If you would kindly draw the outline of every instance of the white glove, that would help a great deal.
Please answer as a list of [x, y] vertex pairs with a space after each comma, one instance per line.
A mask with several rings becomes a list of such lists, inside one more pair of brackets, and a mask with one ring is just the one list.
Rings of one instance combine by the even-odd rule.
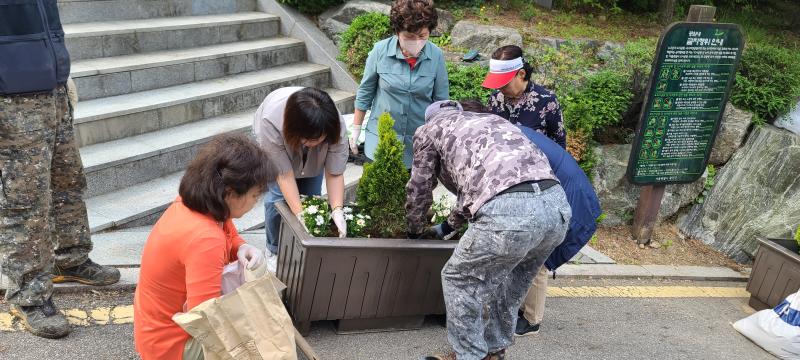
[[305, 223], [305, 221], [301, 211], [301, 213], [296, 214], [297, 219], [300, 223], [305, 231], [310, 234], [310, 232], [307, 227]]
[[339, 237], [342, 238], [346, 237], [347, 233], [347, 224], [345, 220], [344, 210], [340, 207], [332, 211], [332, 218], [335, 224], [339, 231]]
[[358, 140], [360, 136], [361, 130], [361, 125], [353, 124], [353, 129], [351, 138], [349, 140], [349, 144], [351, 152], [355, 155], [359, 154], [358, 153]]
[[241, 244], [237, 252], [238, 259], [242, 266], [249, 270], [253, 270], [257, 268], [264, 262], [265, 258], [263, 252], [257, 248], [251, 245], [247, 244]]

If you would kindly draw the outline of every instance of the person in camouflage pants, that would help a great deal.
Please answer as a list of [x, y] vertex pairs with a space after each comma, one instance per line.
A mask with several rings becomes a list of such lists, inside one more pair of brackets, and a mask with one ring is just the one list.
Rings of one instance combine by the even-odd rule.
[[10, 312], [33, 334], [48, 338], [60, 338], [72, 331], [64, 315], [57, 310], [52, 300], [53, 282], [74, 281], [91, 285], [108, 285], [119, 281], [120, 273], [116, 269], [96, 264], [87, 257], [92, 248], [86, 208], [82, 196], [86, 181], [74, 134], [72, 113], [77, 97], [71, 105], [68, 99], [75, 91], [68, 91], [70, 69], [69, 55], [64, 44], [64, 32], [59, 18], [56, 0], [0, 0], [0, 123], [0, 269], [7, 279], [5, 299], [10, 304]]
[[65, 85], [50, 92], [27, 95], [0, 96], [0, 191], [0, 266], [9, 283], [4, 297], [12, 306], [12, 313], [21, 319], [24, 325], [35, 334], [46, 337], [61, 337], [69, 333], [68, 323], [52, 304], [52, 282], [75, 281], [92, 285], [108, 285], [118, 282], [120, 274], [116, 269], [95, 264], [87, 257], [92, 248], [86, 208], [81, 196], [86, 184], [81, 160], [75, 140], [71, 107]]
[[[563, 241], [572, 214], [565, 195], [544, 154], [536, 145], [529, 141], [518, 127], [495, 115], [465, 112], [457, 102], [445, 101], [431, 104], [426, 111], [426, 123], [415, 132], [411, 177], [407, 185], [406, 213], [410, 238], [430, 237], [444, 238], [469, 221], [469, 227], [441, 272], [447, 316], [448, 339], [455, 352], [448, 354], [423, 358], [427, 360], [446, 359], [503, 359], [507, 348], [512, 342], [519, 307], [535, 274], [556, 246]], [[432, 192], [438, 181], [457, 196], [457, 204], [445, 222], [426, 229], [426, 214], [432, 203]]]

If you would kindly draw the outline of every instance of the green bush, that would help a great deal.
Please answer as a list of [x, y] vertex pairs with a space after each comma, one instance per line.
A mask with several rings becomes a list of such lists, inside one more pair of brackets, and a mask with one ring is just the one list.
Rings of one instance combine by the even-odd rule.
[[561, 103], [565, 126], [570, 130], [581, 130], [588, 134], [592, 134], [596, 128], [619, 124], [624, 113], [629, 108], [632, 95], [625, 76], [617, 72], [609, 70], [604, 70], [587, 76], [584, 84], [579, 88], [569, 91], [559, 97]]
[[377, 12], [363, 14], [355, 18], [346, 31], [342, 34], [338, 59], [346, 64], [350, 73], [360, 80], [363, 75], [364, 68], [368, 55], [375, 43], [390, 36], [391, 32], [390, 24], [388, 16]]
[[525, 56], [535, 71], [532, 78], [535, 82], [559, 94], [571, 88], [575, 88], [581, 84], [587, 72], [595, 61], [592, 51], [581, 43], [576, 42], [564, 43], [558, 50], [551, 46], [539, 43], [535, 43], [527, 49]]
[[747, 47], [743, 55], [740, 68], [729, 100], [736, 106], [752, 111], [756, 115], [753, 122], [772, 122], [778, 116], [790, 110], [800, 93], [800, 51], [764, 44], [754, 44]]
[[619, 73], [624, 74], [628, 77], [629, 81], [630, 87], [636, 97], [643, 97], [648, 82], [653, 60], [655, 55], [656, 47], [655, 39], [640, 39], [625, 44], [621, 50], [608, 63], [608, 68]]
[[359, 183], [357, 194], [357, 204], [372, 216], [372, 226], [370, 233], [381, 237], [398, 237], [405, 236], [406, 228], [405, 206], [406, 198], [406, 191], [405, 187], [410, 177], [403, 162], [404, 145], [397, 138], [397, 134], [393, 129], [394, 121], [388, 113], [383, 113], [378, 119], [378, 133], [379, 139], [373, 163], [364, 163], [363, 174]]
[[329, 8], [344, 2], [344, 0], [279, 0], [279, 2], [296, 8], [300, 11], [304, 13], [313, 14], [318, 14], [323, 12]]
[[526, 21], [530, 21], [535, 18], [538, 14], [538, 10], [536, 6], [532, 4], [528, 4], [522, 9], [520, 13], [520, 17], [521, 19]]
[[476, 99], [482, 102], [485, 102], [492, 90], [482, 87], [481, 85], [488, 71], [488, 68], [477, 65], [464, 66], [447, 62], [446, 66], [448, 74], [449, 83], [450, 99], [458, 101], [470, 99]]

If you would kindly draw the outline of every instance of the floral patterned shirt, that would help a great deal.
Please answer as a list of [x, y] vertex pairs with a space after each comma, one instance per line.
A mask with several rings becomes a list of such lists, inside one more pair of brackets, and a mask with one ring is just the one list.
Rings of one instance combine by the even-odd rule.
[[516, 99], [506, 99], [502, 92], [496, 90], [489, 97], [488, 104], [491, 112], [508, 120], [512, 123], [528, 127], [545, 135], [559, 144], [562, 148], [566, 148], [566, 130], [564, 126], [560, 105], [554, 93], [529, 80], [528, 86], [520, 97]]

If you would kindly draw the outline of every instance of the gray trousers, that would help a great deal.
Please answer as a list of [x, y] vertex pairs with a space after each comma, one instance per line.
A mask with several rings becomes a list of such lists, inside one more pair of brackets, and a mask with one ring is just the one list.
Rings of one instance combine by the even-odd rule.
[[561, 186], [554, 186], [543, 191], [510, 193], [497, 196], [482, 206], [442, 271], [442, 283], [447, 312], [447, 325], [448, 339], [459, 360], [481, 359], [489, 353], [504, 349], [511, 345], [517, 317], [517, 312], [533, 278], [555, 247], [563, 241], [571, 216], [571, 210]]

